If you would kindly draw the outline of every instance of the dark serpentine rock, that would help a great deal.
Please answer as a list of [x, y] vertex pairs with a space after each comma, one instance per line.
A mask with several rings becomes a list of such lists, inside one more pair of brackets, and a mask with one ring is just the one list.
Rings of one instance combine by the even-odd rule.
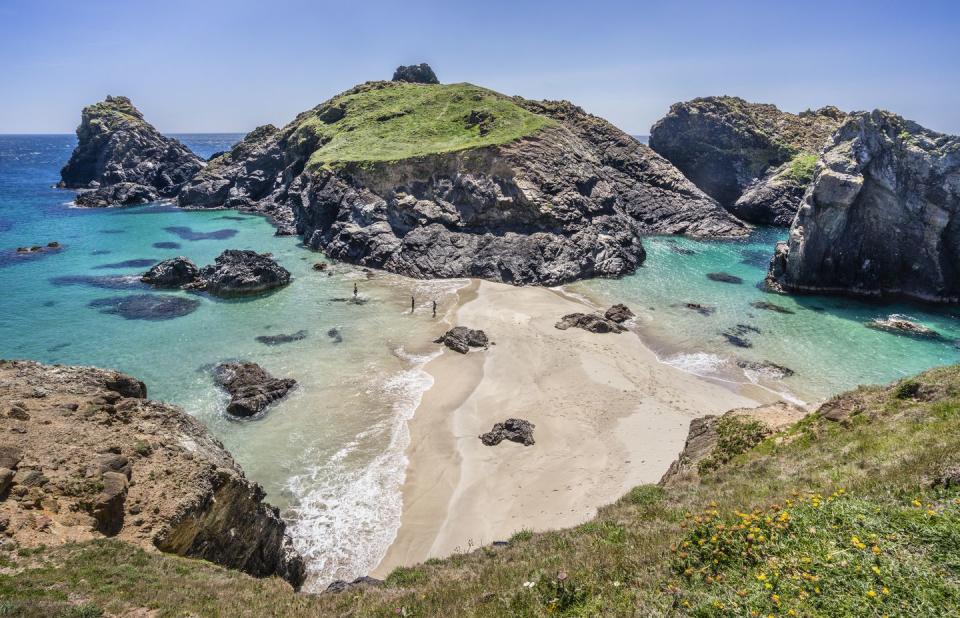
[[535, 425], [523, 419], [510, 418], [501, 423], [496, 423], [490, 432], [485, 433], [479, 436], [483, 444], [487, 446], [494, 446], [505, 440], [513, 441], [528, 446], [535, 444], [533, 436], [533, 431]]
[[924, 339], [939, 340], [943, 338], [941, 334], [934, 330], [912, 321], [900, 315], [894, 314], [884, 318], [878, 318], [870, 321], [865, 324], [868, 328], [919, 339]]
[[424, 62], [418, 65], [408, 65], [398, 67], [394, 73], [392, 79], [394, 81], [427, 84], [438, 84], [439, 80], [430, 66]]
[[564, 316], [560, 321], [555, 324], [555, 328], [562, 330], [566, 330], [573, 327], [580, 328], [593, 333], [603, 334], [604, 333], [621, 333], [626, 329], [615, 321], [597, 314], [573, 313]]
[[267, 254], [261, 254], [248, 250], [226, 250], [215, 259], [215, 263], [201, 268], [200, 275], [203, 289], [212, 294], [222, 296], [230, 296], [260, 293], [287, 285], [290, 281], [290, 273]]
[[141, 112], [135, 108], [128, 98], [109, 96], [103, 101], [83, 109], [81, 123], [77, 130], [78, 144], [68, 162], [61, 171], [61, 187], [94, 190], [78, 196], [76, 203], [81, 206], [101, 206], [140, 203], [176, 195], [182, 185], [200, 171], [204, 165], [203, 161], [177, 140], [163, 136], [151, 125], [145, 121]]
[[902, 296], [928, 301], [950, 303], [960, 302], [960, 138], [931, 131], [889, 112], [879, 110], [854, 114], [837, 132], [818, 161], [815, 177], [790, 231], [789, 241], [777, 245], [766, 283], [773, 289], [791, 292], [836, 293], [875, 297]]
[[652, 127], [649, 143], [651, 147], [675, 165], [701, 189], [743, 220], [758, 224], [789, 225], [798, 208], [811, 171], [810, 162], [845, 118], [845, 114], [833, 106], [804, 112], [797, 115], [781, 111], [773, 105], [752, 103], [736, 97], [721, 96], [699, 98], [673, 105], [667, 115]]
[[484, 331], [467, 328], [468, 327], [459, 326], [451, 329], [438, 338], [434, 343], [441, 343], [450, 349], [465, 355], [471, 347], [486, 348], [489, 344], [488, 338]]
[[636, 316], [625, 304], [616, 304], [605, 311], [604, 316], [607, 319], [619, 324], [627, 321]]
[[193, 284], [198, 281], [200, 272], [196, 265], [186, 257], [179, 256], [162, 261], [154, 266], [141, 277], [141, 281], [162, 288], [179, 288]]
[[[350, 123], [353, 102], [363, 95], [410, 85], [396, 82], [371, 82], [355, 88], [303, 114], [281, 130], [266, 126], [253, 132], [227, 154], [217, 158], [181, 190], [178, 200], [185, 207], [234, 207], [269, 215], [281, 227], [295, 223], [306, 243], [333, 258], [420, 278], [470, 276], [518, 284], [553, 285], [588, 277], [621, 275], [632, 272], [646, 257], [640, 238], [647, 233], [682, 234], [699, 237], [743, 237], [749, 228], [701, 192], [664, 158], [607, 122], [567, 102], [535, 102], [484, 91], [476, 96], [497, 98], [498, 105], [512, 104], [513, 114], [536, 114], [544, 126], [530, 135], [505, 143], [388, 161], [338, 161], [328, 164], [310, 164], [311, 156], [326, 144], [313, 127]], [[471, 86], [421, 85], [422, 89], [466, 88]], [[464, 118], [464, 132], [484, 129]]]
[[215, 382], [230, 395], [231, 399], [227, 407], [227, 413], [239, 417], [249, 417], [257, 415], [274, 402], [284, 397], [296, 384], [296, 380], [290, 378], [280, 379], [274, 377], [257, 364], [246, 362], [238, 363], [232, 362], [218, 365], [214, 370]]
[[286, 532], [286, 526], [277, 509], [263, 502], [264, 490], [248, 479], [219, 441], [200, 422], [174, 405], [148, 400], [146, 387], [137, 379], [115, 372], [89, 367], [49, 366], [27, 361], [0, 361], [0, 408], [20, 410], [16, 415], [0, 417], [0, 499], [5, 489], [10, 494], [0, 501], [0, 521], [6, 522], [6, 537], [24, 549], [109, 537], [138, 546], [209, 561], [259, 577], [279, 576], [298, 588], [305, 579], [305, 566]]

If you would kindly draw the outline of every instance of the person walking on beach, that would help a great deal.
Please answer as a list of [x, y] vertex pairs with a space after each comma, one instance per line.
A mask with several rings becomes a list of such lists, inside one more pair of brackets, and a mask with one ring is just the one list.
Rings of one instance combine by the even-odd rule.
[[411, 307], [410, 311], [412, 315], [413, 314], [415, 309], [415, 297], [413, 296], [411, 296]]
[[353, 298], [356, 299], [358, 295], [358, 287], [356, 282], [355, 281], [353, 288]]
[[432, 306], [433, 314], [433, 318], [436, 318], [437, 303], [434, 299]]

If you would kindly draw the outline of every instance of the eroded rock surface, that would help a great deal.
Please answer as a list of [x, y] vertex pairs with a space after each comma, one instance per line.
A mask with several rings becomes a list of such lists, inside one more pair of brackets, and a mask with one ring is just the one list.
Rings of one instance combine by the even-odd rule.
[[70, 159], [61, 171], [61, 186], [66, 188], [89, 189], [94, 191], [78, 195], [77, 204], [83, 206], [101, 206], [140, 203], [163, 197], [173, 197], [183, 184], [199, 172], [204, 165], [203, 161], [177, 140], [163, 136], [151, 125], [125, 96], [109, 96], [103, 101], [83, 109], [81, 123], [76, 132], [79, 142]]
[[471, 347], [480, 348], [485, 348], [490, 344], [485, 331], [472, 329], [462, 326], [452, 328], [434, 342], [443, 344], [450, 349], [465, 355]]
[[791, 292], [838, 293], [866, 296], [904, 296], [928, 301], [954, 303], [960, 301], [960, 138], [936, 133], [886, 111], [855, 113], [835, 134], [818, 161], [813, 182], [792, 226], [788, 242], [777, 245], [767, 281], [771, 288]]
[[624, 304], [616, 304], [605, 311], [604, 316], [607, 320], [610, 320], [619, 324], [627, 321], [636, 315]]
[[212, 294], [223, 296], [245, 295], [261, 293], [290, 284], [291, 274], [268, 255], [248, 250], [226, 250], [217, 257], [214, 263], [201, 269], [200, 276], [203, 282], [203, 289]]
[[214, 371], [215, 382], [228, 393], [231, 398], [226, 410], [229, 414], [239, 417], [252, 417], [264, 411], [270, 404], [283, 398], [297, 383], [293, 378], [276, 378], [257, 364], [248, 362], [232, 362], [218, 365]]
[[[6, 522], [6, 537], [21, 547], [51, 546], [109, 535], [140, 546], [207, 560], [257, 576], [281, 576], [297, 588], [305, 578], [304, 563], [293, 547], [277, 510], [263, 502], [263, 489], [247, 480], [239, 466], [200, 422], [173, 405], [147, 400], [144, 383], [123, 374], [89, 367], [48, 366], [26, 361], [0, 361], [0, 408], [21, 410], [16, 415], [0, 414], [0, 518]], [[10, 479], [4, 470], [16, 473]]]
[[516, 442], [528, 446], [535, 444], [533, 436], [533, 431], [535, 425], [523, 419], [510, 418], [501, 423], [496, 423], [490, 432], [485, 433], [479, 436], [483, 444], [487, 446], [494, 446], [505, 440]]
[[199, 278], [199, 270], [195, 264], [186, 257], [179, 256], [162, 261], [154, 266], [141, 277], [142, 282], [162, 288], [180, 288], [197, 282]]
[[397, 68], [392, 77], [392, 81], [397, 81], [426, 84], [438, 84], [439, 80], [430, 66], [424, 62], [418, 65], [411, 65], [401, 66]]
[[791, 223], [810, 178], [808, 160], [816, 155], [847, 115], [834, 107], [806, 111], [797, 115], [781, 111], [773, 105], [751, 103], [737, 97], [720, 96], [699, 98], [673, 105], [667, 115], [651, 128], [650, 146], [675, 165], [701, 189], [743, 220], [755, 223], [787, 226]]
[[563, 330], [574, 327], [583, 329], [593, 333], [621, 333], [626, 329], [617, 322], [597, 314], [573, 313], [566, 315], [554, 325], [556, 329]]

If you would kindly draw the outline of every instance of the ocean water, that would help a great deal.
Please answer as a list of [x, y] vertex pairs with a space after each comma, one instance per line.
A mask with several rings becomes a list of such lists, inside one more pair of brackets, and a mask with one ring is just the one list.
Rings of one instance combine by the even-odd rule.
[[[647, 261], [635, 274], [616, 280], [591, 280], [567, 287], [601, 306], [623, 301], [638, 314], [634, 327], [662, 361], [700, 375], [729, 382], [759, 384], [791, 400], [813, 403], [861, 384], [884, 383], [940, 365], [960, 362], [960, 310], [904, 302], [890, 303], [866, 302], [843, 297], [789, 296], [766, 293], [760, 289], [775, 242], [786, 238], [786, 231], [767, 228], [756, 231], [748, 240], [733, 242], [701, 242], [689, 239], [658, 237], [645, 239]], [[920, 340], [866, 328], [866, 321], [899, 313], [938, 331], [943, 336], [941, 341]], [[794, 374], [785, 378], [780, 371], [739, 366], [737, 361], [770, 362], [789, 368]], [[709, 279], [707, 273], [728, 273], [744, 280], [737, 285]], [[772, 303], [791, 313], [784, 313], [753, 307], [754, 302]], [[751, 347], [733, 346], [724, 333], [737, 337]], [[687, 302], [704, 306], [703, 312], [687, 308]]]
[[[76, 142], [73, 136], [0, 136], [0, 290], [0, 358], [21, 358], [53, 363], [87, 364], [119, 369], [145, 380], [151, 397], [176, 403], [204, 422], [225, 444], [250, 478], [264, 485], [269, 501], [281, 508], [299, 548], [309, 562], [310, 586], [321, 587], [329, 580], [364, 575], [377, 564], [394, 536], [399, 522], [407, 440], [406, 423], [431, 380], [421, 367], [437, 347], [429, 342], [436, 327], [428, 306], [434, 298], [445, 304], [458, 282], [419, 282], [333, 263], [325, 273], [311, 267], [323, 257], [303, 247], [297, 238], [275, 236], [265, 219], [232, 211], [186, 212], [161, 204], [115, 209], [79, 209], [68, 206], [74, 193], [51, 188]], [[265, 297], [226, 301], [184, 292], [158, 292], [140, 287], [136, 275], [156, 261], [181, 254], [205, 265], [226, 248], [247, 248], [270, 253], [294, 275], [291, 285]], [[297, 378], [300, 387], [261, 418], [241, 423], [224, 416], [226, 397], [213, 385], [210, 368], [230, 358], [256, 361], [276, 375]], [[127, 319], [110, 311], [117, 299], [149, 294], [197, 306], [187, 315], [161, 320]], [[239, 135], [178, 136], [201, 156], [231, 147]], [[64, 248], [34, 256], [17, 255], [12, 250], [22, 245], [45, 245], [55, 240]], [[290, 334], [304, 330], [305, 338], [273, 347], [257, 341], [256, 336]], [[364, 304], [349, 303], [355, 282]], [[421, 300], [415, 314], [409, 312], [411, 294]]]

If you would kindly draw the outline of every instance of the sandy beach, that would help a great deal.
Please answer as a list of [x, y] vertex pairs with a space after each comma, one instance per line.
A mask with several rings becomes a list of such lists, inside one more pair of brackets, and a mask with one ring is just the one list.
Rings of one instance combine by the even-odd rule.
[[[683, 446], [691, 418], [771, 402], [774, 395], [749, 386], [739, 391], [661, 363], [634, 333], [596, 334], [578, 329], [558, 330], [553, 325], [564, 314], [591, 310], [582, 302], [556, 290], [473, 281], [459, 291], [459, 304], [445, 315], [447, 323], [484, 329], [495, 345], [464, 355], [447, 350], [425, 366], [435, 383], [425, 394], [410, 424], [409, 464], [403, 491], [402, 522], [397, 537], [373, 575], [383, 577], [394, 568], [504, 540], [521, 529], [537, 531], [577, 525], [591, 518], [599, 507], [611, 503], [638, 484], [657, 482]], [[484, 446], [477, 436], [511, 416], [535, 423], [535, 446], [506, 442], [494, 447]]]

